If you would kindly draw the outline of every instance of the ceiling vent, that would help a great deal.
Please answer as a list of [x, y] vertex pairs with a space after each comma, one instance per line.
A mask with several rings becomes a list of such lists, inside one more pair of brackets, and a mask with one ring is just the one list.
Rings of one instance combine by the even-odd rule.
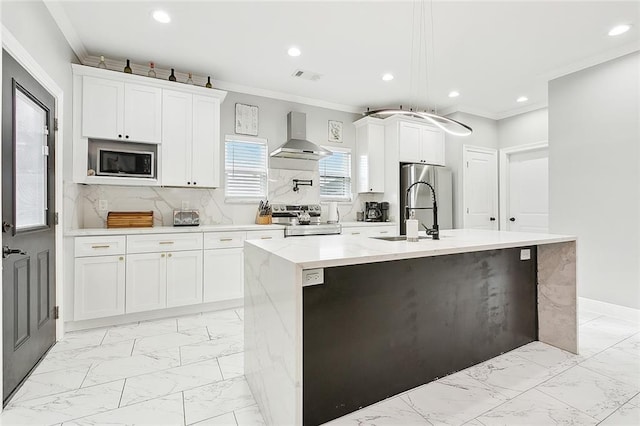
[[320, 74], [308, 71], [298, 69], [291, 75], [295, 78], [298, 78], [311, 81], [318, 81], [322, 77]]

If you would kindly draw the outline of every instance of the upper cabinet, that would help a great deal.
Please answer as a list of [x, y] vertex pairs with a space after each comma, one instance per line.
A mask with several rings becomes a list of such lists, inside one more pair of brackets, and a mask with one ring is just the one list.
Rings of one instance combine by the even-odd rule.
[[220, 146], [219, 125], [219, 113], [220, 103], [218, 99], [174, 91], [163, 90], [163, 101], [162, 186], [207, 187], [219, 187]]
[[412, 122], [407, 122], [401, 121], [399, 124], [399, 158], [400, 162], [415, 163], [421, 163], [439, 165], [445, 166], [445, 151], [444, 147], [445, 139], [444, 132], [429, 125]]
[[134, 142], [161, 143], [162, 99], [162, 92], [160, 88], [138, 84], [126, 83], [108, 79], [84, 76], [83, 80], [82, 111], [82, 133], [83, 137], [111, 140], [118, 140]]
[[380, 119], [366, 117], [354, 123], [356, 130], [356, 145], [357, 193], [384, 193], [385, 168], [385, 129], [384, 125]]
[[[220, 183], [220, 106], [227, 92], [207, 88], [73, 64], [74, 83], [73, 100], [73, 125], [74, 143], [73, 154], [74, 182], [118, 185], [204, 187], [218, 187]], [[128, 175], [100, 175], [97, 166], [99, 149], [153, 152], [153, 177], [140, 177]]]

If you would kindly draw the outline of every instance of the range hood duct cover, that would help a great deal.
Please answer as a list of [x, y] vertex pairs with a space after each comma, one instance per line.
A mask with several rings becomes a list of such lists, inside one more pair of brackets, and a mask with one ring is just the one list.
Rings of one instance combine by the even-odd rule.
[[306, 114], [292, 111], [287, 116], [287, 141], [282, 145], [270, 154], [271, 157], [309, 160], [316, 161], [333, 153], [311, 142], [306, 139]]

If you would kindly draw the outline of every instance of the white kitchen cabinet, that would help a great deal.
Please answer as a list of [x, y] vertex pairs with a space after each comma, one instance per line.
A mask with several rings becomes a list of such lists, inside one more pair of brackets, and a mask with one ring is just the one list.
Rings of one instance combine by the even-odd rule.
[[244, 273], [243, 252], [243, 248], [230, 248], [226, 249], [220, 249], [204, 250], [204, 302], [212, 302], [242, 298], [244, 294]]
[[397, 234], [396, 229], [397, 227], [395, 223], [385, 223], [381, 222], [380, 224], [370, 224], [354, 226], [343, 225], [342, 230], [342, 235], [354, 235], [367, 237], [382, 236], [393, 236]]
[[162, 184], [166, 186], [209, 187], [218, 187], [220, 171], [219, 114], [219, 99], [215, 98], [167, 90], [163, 90], [163, 133], [162, 156]]
[[354, 123], [356, 127], [356, 147], [357, 193], [384, 193], [385, 167], [384, 149], [385, 139], [385, 128], [380, 119], [366, 117]]
[[74, 320], [83, 320], [125, 314], [125, 256], [94, 256], [92, 257], [80, 257], [75, 259], [74, 284]]
[[82, 86], [82, 136], [92, 138], [136, 142], [161, 143], [162, 113], [162, 89], [155, 87], [88, 76], [84, 76]]
[[194, 250], [192, 251], [173, 252], [167, 253], [166, 264], [167, 307], [181, 306], [193, 304], [202, 303], [203, 287], [203, 250]]
[[126, 313], [138, 312], [164, 308], [167, 306], [167, 294], [166, 253], [141, 253], [127, 255], [126, 270]]
[[431, 126], [420, 124], [413, 122], [399, 122], [399, 158], [400, 162], [433, 164], [440, 165], [445, 165], [444, 150], [444, 132]]

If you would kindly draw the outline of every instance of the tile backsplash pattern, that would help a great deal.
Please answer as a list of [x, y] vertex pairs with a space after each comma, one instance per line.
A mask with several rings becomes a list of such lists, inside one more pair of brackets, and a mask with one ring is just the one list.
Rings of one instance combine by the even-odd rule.
[[[99, 185], [78, 185], [77, 191], [72, 189], [70, 184], [65, 193], [65, 197], [78, 197], [75, 201], [71, 199], [66, 200], [68, 205], [73, 205], [70, 218], [71, 227], [88, 228], [104, 228], [108, 211], [145, 211], [152, 210], [154, 214], [154, 226], [172, 226], [173, 210], [182, 208], [182, 202], [188, 202], [190, 209], [199, 209], [201, 224], [205, 225], [220, 224], [245, 224], [254, 223], [258, 203], [225, 203], [224, 188], [211, 189], [123, 186]], [[319, 173], [315, 171], [305, 171], [278, 169], [269, 169], [269, 200], [273, 203], [306, 204], [317, 203], [319, 199]], [[356, 221], [356, 212], [363, 209], [365, 201], [382, 201], [382, 194], [354, 194], [354, 202], [338, 204], [342, 221]], [[293, 192], [293, 179], [313, 179], [312, 187], [302, 186], [298, 192]], [[108, 209], [104, 211], [99, 210], [100, 200], [107, 200]], [[326, 213], [323, 207], [323, 220]]]

